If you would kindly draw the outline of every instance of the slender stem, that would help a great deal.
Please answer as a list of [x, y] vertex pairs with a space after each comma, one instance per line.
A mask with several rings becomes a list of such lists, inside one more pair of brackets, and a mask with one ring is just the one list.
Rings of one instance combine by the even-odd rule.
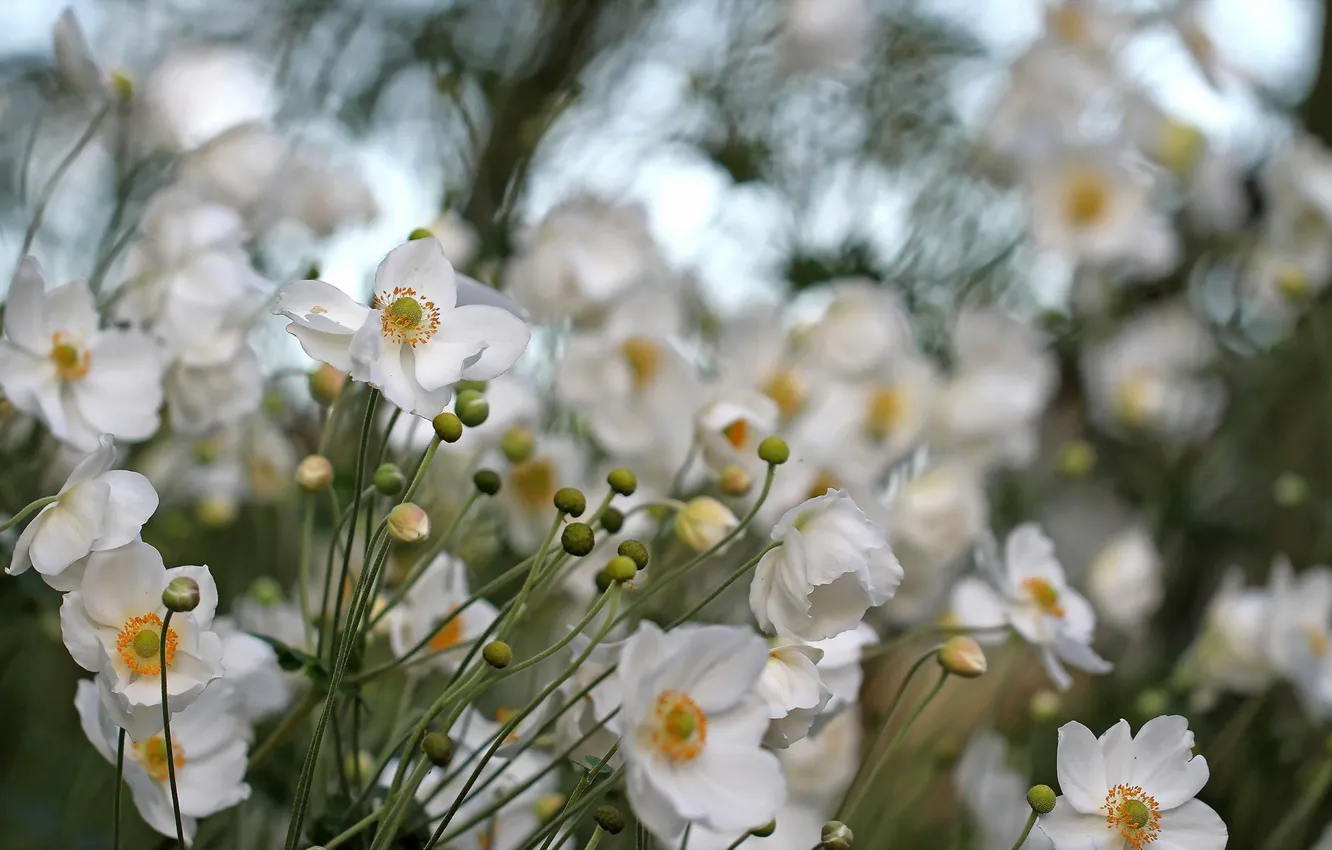
[[[566, 802], [561, 814], [563, 816], [572, 811], [580, 799], [590, 788], [618, 750], [620, 742], [616, 741], [589, 771], [585, 773]], [[542, 850], [548, 850], [552, 843], [555, 834], [553, 830], [543, 843]]]
[[601, 841], [605, 831], [600, 825], [597, 824], [592, 835], [585, 846], [584, 850], [596, 850]]
[[[589, 796], [575, 807], [567, 808], [553, 820], [534, 833], [520, 846], [517, 850], [532, 850], [538, 843], [545, 842], [545, 846], [549, 846], [562, 825], [566, 822], [576, 823], [578, 818], [590, 809], [597, 803], [598, 797], [594, 796]], [[619, 768], [606, 780], [598, 785], [594, 790], [599, 791], [610, 788], [620, 777], [623, 773], [624, 768]], [[558, 845], [563, 847], [568, 838], [567, 831]]]
[[381, 807], [376, 809], [368, 815], [324, 844], [325, 850], [332, 850], [348, 841], [378, 821], [387, 811], [387, 807]]
[[55, 189], [78, 157], [92, 139], [113, 108], [113, 103], [108, 103], [95, 114], [85, 131], [56, 167], [37, 200], [32, 218], [26, 231], [18, 255], [20, 264], [27, 254], [43, 221], [45, 209], [54, 195]]
[[725, 850], [735, 850], [752, 836], [752, 832], [746, 832], [729, 844]]
[[496, 639], [505, 640], [515, 626], [522, 615], [525, 601], [542, 568], [547, 553], [556, 532], [562, 524], [565, 514], [561, 511], [557, 511], [556, 516], [547, 533], [536, 556], [535, 560], [508, 614], [503, 620], [496, 635]]
[[401, 821], [415, 796], [415, 792], [433, 765], [428, 758], [422, 757], [418, 761], [411, 776], [395, 799], [390, 800], [389, 813], [384, 819], [369, 850], [382, 850], [390, 845], [400, 826]]
[[[363, 497], [362, 489], [365, 485], [366, 463], [370, 437], [379, 395], [379, 390], [372, 390], [368, 398], [360, 436], [358, 455], [358, 462], [353, 493], [353, 502], [349, 510], [349, 530], [343, 556], [341, 579], [338, 587], [336, 605], [331, 613], [333, 637], [331, 641], [330, 650], [338, 644], [336, 627], [340, 614], [346, 576], [349, 569], [351, 554], [354, 544], [356, 521]], [[366, 568], [363, 563], [363, 575]]]
[[1030, 834], [1037, 820], [1037, 812], [1032, 810], [1027, 820], [1023, 831], [1010, 850], [1019, 850], [1023, 845]]
[[782, 542], [775, 541], [765, 547], [747, 562], [735, 571], [720, 585], [704, 599], [671, 623], [667, 630], [675, 628], [695, 616], [704, 608], [717, 598], [736, 582], [751, 571], [769, 551], [782, 545]]
[[1305, 821], [1325, 795], [1332, 784], [1332, 756], [1324, 760], [1317, 773], [1309, 784], [1305, 786], [1304, 792], [1298, 801], [1284, 816], [1263, 846], [1263, 850], [1277, 850], [1290, 846], [1292, 835]]
[[57, 495], [52, 495], [34, 501], [26, 506], [7, 521], [0, 524], [0, 533], [16, 525], [32, 513], [56, 501], [60, 497]]
[[686, 828], [681, 839], [679, 850], [687, 850], [688, 843], [692, 827], [692, 823], [686, 825]]
[[298, 591], [305, 646], [307, 650], [314, 645], [314, 635], [310, 603], [310, 564], [315, 512], [315, 495], [306, 495], [303, 509], [302, 530], [299, 556]]
[[411, 573], [379, 611], [371, 618], [369, 628], [373, 629], [387, 614], [401, 602], [419, 581], [435, 558], [446, 551], [461, 523], [481, 494], [474, 490], [457, 513], [440, 541], [427, 552], [414, 567]]
[[402, 499], [403, 504], [411, 501], [422, 484], [432, 460], [439, 447], [441, 440], [437, 434], [425, 450], [411, 482]]
[[167, 652], [168, 646], [169, 624], [174, 612], [168, 609], [163, 620], [159, 640], [159, 657], [162, 711], [164, 726], [163, 730], [170, 789], [177, 836], [181, 850], [185, 850], [186, 844], [180, 808], [175, 767], [175, 753], [171, 739], [170, 720], [170, 711], [168, 697], [168, 659]]
[[121, 822], [121, 802], [126, 731], [120, 728], [118, 735], [116, 762], [116, 780], [113, 795], [113, 850], [120, 850]]

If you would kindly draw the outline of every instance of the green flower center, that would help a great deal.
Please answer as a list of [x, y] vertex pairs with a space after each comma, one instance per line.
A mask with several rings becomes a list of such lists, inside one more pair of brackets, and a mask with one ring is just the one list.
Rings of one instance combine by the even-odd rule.
[[160, 639], [157, 633], [148, 629], [144, 629], [136, 634], [131, 642], [132, 650], [138, 657], [146, 660], [156, 657], [160, 649]]
[[393, 324], [405, 330], [417, 327], [420, 323], [424, 315], [424, 310], [418, 301], [413, 298], [404, 296], [396, 299], [389, 309], [388, 313]]

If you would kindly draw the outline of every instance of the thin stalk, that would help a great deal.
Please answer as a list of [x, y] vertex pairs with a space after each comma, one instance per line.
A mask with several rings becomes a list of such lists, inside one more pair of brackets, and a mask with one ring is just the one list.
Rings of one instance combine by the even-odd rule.
[[455, 516], [446, 532], [437, 544], [421, 558], [407, 578], [384, 605], [371, 619], [369, 628], [373, 629], [387, 614], [401, 602], [419, 581], [435, 558], [447, 550], [462, 521], [481, 494], [474, 490]]
[[180, 808], [175, 766], [175, 754], [171, 738], [170, 721], [170, 711], [168, 697], [168, 672], [167, 640], [169, 633], [169, 624], [174, 612], [168, 608], [162, 624], [159, 639], [159, 657], [162, 710], [164, 726], [163, 730], [170, 790], [177, 837], [181, 850], [185, 850], [187, 846], [185, 839]]
[[303, 511], [302, 528], [299, 557], [298, 592], [301, 609], [304, 640], [306, 649], [314, 645], [314, 634], [310, 603], [310, 563], [315, 514], [315, 498], [313, 494], [306, 496]]
[[120, 728], [118, 735], [116, 762], [116, 779], [113, 794], [113, 850], [120, 850], [121, 824], [121, 800], [123, 781], [124, 756], [126, 731]]
[[[368, 399], [360, 437], [358, 452], [358, 462], [353, 493], [353, 502], [348, 512], [350, 529], [344, 550], [341, 574], [337, 591], [336, 604], [331, 613], [331, 626], [330, 653], [337, 642], [337, 623], [340, 616], [346, 579], [349, 569], [351, 554], [354, 544], [356, 521], [363, 498], [362, 490], [365, 486], [366, 460], [375, 411], [379, 397], [378, 390], [372, 390]], [[332, 577], [328, 574], [325, 581], [331, 581]]]
[[1030, 834], [1037, 820], [1037, 814], [1035, 810], [1032, 810], [1027, 820], [1023, 831], [1010, 850], [1019, 850], [1023, 845]]
[[[574, 820], [594, 802], [595, 798], [590, 795], [593, 786], [610, 759], [618, 749], [618, 742], [582, 777], [558, 818], [553, 823], [558, 824], [561, 820], [568, 819]], [[550, 850], [557, 830], [552, 829], [542, 844], [542, 850]], [[623, 773], [623, 767], [615, 771], [602, 787], [608, 787]], [[580, 799], [585, 795], [589, 797], [585, 800]]]
[[517, 620], [521, 617], [525, 601], [541, 571], [545, 558], [556, 532], [562, 524], [565, 514], [561, 511], [557, 511], [556, 516], [547, 533], [536, 556], [534, 563], [516, 597], [512, 607], [500, 625], [496, 636], [497, 640], [505, 640], [517, 624]]
[[327, 842], [322, 846], [327, 850], [332, 850], [348, 841], [378, 821], [388, 810], [384, 807], [380, 807]]
[[705, 598], [670, 624], [667, 630], [675, 628], [695, 616], [704, 608], [717, 598], [736, 582], [743, 577], [759, 563], [763, 556], [772, 550], [782, 545], [780, 541], [773, 541], [743, 565], [732, 573], [727, 579]]
[[95, 114], [84, 132], [58, 164], [38, 197], [33, 216], [26, 231], [18, 255], [20, 264], [27, 254], [43, 221], [44, 213], [58, 185], [80, 154], [92, 139], [113, 108], [114, 103], [108, 103]]
[[601, 841], [605, 831], [599, 824], [594, 828], [594, 832], [585, 846], [584, 850], [596, 850]]
[[60, 497], [57, 495], [52, 495], [34, 501], [23, 508], [16, 514], [4, 523], [0, 523], [0, 533], [16, 525], [32, 513], [56, 501]]
[[410, 778], [396, 798], [392, 799], [389, 804], [389, 814], [383, 818], [382, 823], [369, 850], [381, 850], [389, 846], [401, 825], [401, 821], [415, 796], [415, 792], [433, 765], [428, 758], [422, 757], [418, 761]]
[[298, 704], [294, 706], [278, 725], [253, 752], [249, 759], [247, 773], [251, 773], [271, 755], [281, 743], [289, 737], [313, 711], [314, 707], [320, 703], [322, 695], [318, 690], [312, 688]]
[[728, 846], [725, 850], [735, 850], [745, 842], [752, 836], [752, 832], [745, 832]]

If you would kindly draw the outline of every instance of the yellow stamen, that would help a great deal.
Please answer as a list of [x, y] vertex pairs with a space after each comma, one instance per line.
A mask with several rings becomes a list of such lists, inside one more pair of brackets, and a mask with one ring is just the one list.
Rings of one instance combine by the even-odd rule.
[[1065, 219], [1075, 228], [1085, 229], [1102, 223], [1110, 212], [1113, 189], [1105, 175], [1098, 171], [1087, 169], [1073, 171], [1067, 178], [1064, 187], [1063, 198]]
[[[155, 676], [161, 673], [160, 643], [162, 621], [156, 613], [129, 618], [123, 625], [117, 636], [117, 648], [123, 661], [130, 670], [138, 674]], [[175, 629], [169, 629], [166, 640], [166, 663], [169, 670], [177, 649], [178, 635]]]
[[383, 335], [387, 340], [414, 347], [427, 341], [438, 331], [440, 324], [440, 311], [434, 302], [423, 298], [417, 291], [409, 287], [395, 287], [390, 293], [375, 296], [372, 306], [381, 311], [381, 326]]
[[1117, 830], [1131, 850], [1139, 850], [1159, 838], [1161, 816], [1158, 803], [1153, 797], [1146, 795], [1141, 787], [1122, 785], [1114, 786], [1107, 794], [1102, 809], [1106, 816], [1107, 828]]
[[748, 423], [742, 419], [737, 419], [722, 429], [722, 433], [732, 447], [738, 450], [744, 448], [748, 434]]
[[671, 761], [677, 763], [692, 761], [703, 751], [707, 735], [707, 717], [693, 700], [686, 694], [675, 691], [664, 691], [659, 695], [648, 732], [651, 747]]
[[1021, 583], [1035, 605], [1047, 616], [1064, 617], [1065, 609], [1059, 603], [1059, 593], [1050, 582], [1039, 578], [1027, 578]]
[[783, 419], [790, 419], [803, 408], [809, 393], [808, 385], [793, 368], [783, 368], [772, 373], [761, 383], [760, 390], [775, 402]]
[[[164, 737], [161, 733], [150, 738], [142, 744], [131, 743], [131, 754], [154, 780], [165, 782], [169, 780], [169, 771], [167, 763], [167, 749]], [[171, 749], [175, 768], [178, 773], [186, 764], [185, 755], [179, 743], [173, 740]]]
[[555, 475], [551, 464], [543, 458], [532, 458], [510, 467], [510, 479], [513, 490], [523, 505], [532, 510], [538, 510], [550, 504], [555, 492]]
[[58, 377], [64, 381], [73, 381], [83, 378], [89, 371], [92, 359], [91, 352], [85, 349], [71, 336], [62, 332], [58, 332], [53, 335], [51, 352], [48, 356], [55, 366]]
[[906, 400], [901, 389], [890, 386], [875, 387], [869, 399], [863, 426], [864, 432], [869, 439], [882, 442], [891, 435], [901, 421], [906, 410]]

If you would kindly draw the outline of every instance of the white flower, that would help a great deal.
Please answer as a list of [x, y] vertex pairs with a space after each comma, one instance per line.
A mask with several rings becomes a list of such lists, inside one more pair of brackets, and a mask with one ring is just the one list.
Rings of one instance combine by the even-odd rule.
[[952, 610], [962, 626], [981, 628], [1009, 625], [1025, 640], [1040, 649], [1042, 661], [1053, 682], [1061, 689], [1070, 688], [1072, 680], [1064, 668], [1063, 662], [1092, 673], [1107, 673], [1112, 666], [1096, 654], [1090, 646], [1095, 624], [1092, 608], [1085, 598], [1067, 584], [1063, 569], [1054, 554], [1053, 544], [1033, 522], [1017, 527], [1008, 537], [1002, 561], [992, 552], [983, 553], [979, 560], [987, 579], [967, 578], [958, 583], [952, 593]]
[[[194, 579], [200, 587], [200, 602], [192, 612], [172, 615], [166, 642], [167, 683], [172, 708], [177, 711], [191, 704], [211, 681], [222, 676], [222, 639], [211, 630], [218, 592], [207, 567], [188, 566], [166, 569], [156, 548], [137, 541], [120, 548], [91, 554], [80, 588], [65, 595], [61, 608], [61, 624], [64, 641], [75, 661], [87, 670], [106, 675], [114, 699], [127, 712], [155, 706], [159, 714], [156, 728], [160, 728], [162, 658], [160, 651], [161, 628], [167, 611], [162, 602], [162, 592], [170, 580], [180, 576]], [[128, 729], [135, 740], [141, 740], [135, 729]]]
[[716, 499], [706, 496], [693, 498], [677, 511], [674, 520], [674, 529], [678, 538], [696, 552], [703, 552], [720, 543], [724, 537], [738, 525], [738, 520], [732, 511], [725, 505]]
[[522, 462], [509, 465], [497, 451], [489, 456], [489, 468], [499, 469], [502, 477], [502, 487], [496, 498], [503, 509], [510, 543], [516, 551], [525, 554], [537, 552], [557, 513], [552, 501], [555, 492], [562, 487], [576, 487], [584, 490], [590, 502], [594, 497], [586, 489], [588, 470], [587, 450], [580, 442], [565, 435], [542, 435], [538, 436], [535, 452]]
[[823, 684], [817, 665], [823, 654], [822, 650], [811, 646], [785, 643], [770, 648], [767, 662], [756, 686], [757, 693], [766, 701], [771, 722], [764, 737], [764, 744], [772, 748], [783, 749], [809, 734], [811, 727], [832, 696], [831, 691]]
[[782, 544], [761, 557], [750, 590], [750, 606], [762, 630], [809, 640], [822, 640], [856, 627], [869, 608], [877, 607], [891, 598], [902, 578], [902, 570], [895, 558], [873, 558], [879, 550], [887, 549], [883, 531], [869, 520], [845, 491], [830, 491], [789, 510], [773, 528], [772, 539]]
[[[808, 850], [821, 844], [821, 828], [827, 819], [826, 813], [810, 806], [798, 803], [790, 803], [779, 808], [774, 820], [776, 828], [772, 834], [762, 839], [763, 850]], [[749, 834], [748, 830], [715, 831], [699, 824], [693, 824], [689, 832], [687, 846], [688, 850], [727, 850]], [[666, 842], [667, 846], [679, 846], [684, 840], [683, 833]], [[751, 838], [755, 842], [761, 839]]]
[[4, 311], [5, 338], [0, 341], [0, 387], [16, 408], [39, 417], [59, 440], [84, 451], [94, 451], [102, 434], [137, 443], [153, 435], [159, 424], [158, 409], [161, 405], [163, 362], [157, 345], [143, 334], [133, 330], [101, 329], [91, 291], [84, 281], [73, 281], [47, 292], [37, 263], [26, 257], [11, 286]]
[[[238, 626], [247, 632], [275, 639], [291, 647], [313, 652], [314, 647], [306, 645], [305, 630], [299, 605], [282, 597], [281, 588], [269, 578], [256, 581], [248, 594], [235, 600], [232, 605], [231, 614]], [[312, 606], [319, 605], [318, 600], [311, 598]], [[310, 617], [315, 618], [319, 612], [313, 610]]]
[[136, 539], [143, 525], [158, 507], [158, 496], [146, 478], [135, 472], [110, 469], [115, 461], [115, 448], [111, 437], [103, 435], [98, 449], [80, 461], [58, 493], [56, 501], [46, 506], [32, 519], [15, 544], [13, 557], [7, 572], [14, 575], [34, 567], [51, 587], [61, 591], [75, 590], [83, 578], [84, 558], [91, 552], [112, 549], [125, 545]]
[[641, 822], [662, 841], [681, 834], [689, 822], [698, 822], [711, 829], [737, 831], [763, 825], [772, 819], [785, 798], [785, 789], [778, 760], [760, 745], [769, 721], [767, 706], [754, 690], [769, 655], [763, 641], [746, 628], [712, 625], [665, 633], [648, 621], [623, 646], [618, 672], [624, 703], [618, 719], [627, 774], [629, 802]]
[[871, 280], [845, 279], [827, 285], [834, 296], [822, 317], [803, 334], [802, 343], [811, 367], [844, 378], [861, 376], [874, 370], [896, 356], [915, 351], [915, 342], [906, 312], [895, 296]]
[[1128, 632], [1137, 633], [1161, 605], [1164, 594], [1161, 572], [1161, 557], [1148, 531], [1142, 525], [1133, 525], [1117, 534], [1104, 546], [1091, 565], [1086, 587], [1094, 604], [1107, 621]]
[[1097, 739], [1082, 723], [1070, 722], [1059, 729], [1057, 771], [1061, 792], [1053, 811], [1040, 817], [1039, 828], [1051, 839], [1056, 850], [1079, 850], [1094, 846], [1110, 847], [1111, 840], [1144, 847], [1159, 840], [1160, 846], [1190, 850], [1223, 850], [1227, 841], [1227, 828], [1215, 811], [1194, 798], [1208, 780], [1209, 770], [1205, 758], [1191, 754], [1195, 739], [1184, 716], [1161, 716], [1146, 722], [1134, 737], [1127, 722], [1122, 720]]
[[822, 656], [816, 663], [821, 680], [831, 695], [814, 726], [816, 731], [845, 709], [857, 704], [864, 675], [861, 662], [863, 652], [866, 647], [878, 643], [878, 635], [870, 625], [863, 622], [854, 628], [820, 641], [813, 642], [810, 646], [820, 651]]
[[[172, 747], [168, 755], [164, 734], [158, 733], [137, 742], [126, 741], [124, 752], [124, 780], [129, 786], [135, 805], [145, 822], [157, 832], [174, 838], [176, 833], [167, 759], [174, 761], [180, 808], [186, 841], [193, 841], [198, 819], [234, 806], [248, 798], [251, 790], [244, 780], [252, 729], [236, 712], [234, 692], [222, 684], [210, 688], [192, 705], [173, 714], [171, 721]], [[84, 732], [102, 758], [115, 765], [119, 734], [114, 719], [105, 711], [95, 679], [79, 681], [74, 702]]]
[[[1022, 832], [1030, 812], [1026, 797], [1029, 784], [1021, 774], [1006, 764], [1007, 747], [1002, 736], [989, 730], [975, 733], [968, 742], [954, 770], [954, 785], [969, 815], [978, 828], [981, 837], [976, 850], [1008, 850]], [[1052, 843], [1038, 830], [1033, 830], [1023, 846], [1031, 850], [1050, 850]]]
[[[576, 761], [601, 758], [618, 740], [616, 719], [611, 715], [622, 705], [621, 678], [615, 674], [604, 676], [611, 667], [618, 664], [625, 641], [599, 643], [559, 690], [561, 704], [582, 693], [577, 705], [556, 718], [556, 746], [562, 751], [582, 740], [584, 744], [570, 755]], [[579, 634], [569, 645], [570, 657], [577, 658], [587, 651], [590, 639]], [[624, 761], [618, 751], [608, 764], [617, 767]]]
[[[798, 361], [793, 352], [789, 333], [782, 325], [780, 317], [773, 311], [748, 312], [725, 325], [718, 340], [716, 363], [720, 371], [718, 385], [726, 390], [720, 401], [740, 402], [750, 408], [750, 403], [742, 401], [741, 393], [755, 389], [776, 403], [781, 421], [789, 421], [803, 410], [809, 398], [814, 378], [808, 365]], [[762, 412], [756, 407], [749, 412], [758, 416]]]
[[808, 736], [777, 752], [786, 778], [790, 803], [802, 803], [831, 815], [852, 781], [859, 765], [862, 754], [862, 722], [857, 712], [845, 711], [834, 716], [823, 728], [815, 730]]
[[193, 346], [183, 352], [165, 375], [164, 388], [171, 425], [180, 434], [200, 434], [237, 423], [259, 410], [263, 400], [264, 376], [258, 355], [248, 342], [242, 329], [223, 331], [212, 337], [200, 337]]
[[269, 643], [241, 630], [231, 617], [218, 617], [212, 626], [222, 640], [224, 675], [222, 681], [235, 691], [237, 712], [249, 723], [257, 723], [282, 711], [290, 704], [293, 693], [292, 678], [279, 667], [276, 651]]
[[158, 64], [143, 86], [142, 104], [158, 143], [176, 152], [194, 149], [236, 126], [270, 118], [277, 110], [278, 98], [271, 81], [273, 75], [256, 56], [226, 47], [191, 47], [171, 54]]
[[727, 467], [736, 466], [744, 470], [755, 480], [760, 480], [765, 471], [765, 465], [757, 455], [758, 444], [767, 437], [776, 434], [779, 424], [780, 410], [776, 402], [756, 389], [747, 388], [723, 393], [698, 411], [695, 418], [695, 435], [705, 463], [714, 475], [722, 473]]
[[785, 19], [782, 32], [784, 53], [788, 64], [797, 71], [844, 71], [853, 69], [859, 64], [875, 28], [876, 18], [872, 4], [864, 0], [786, 0]]
[[1045, 30], [1049, 36], [1075, 48], [1090, 52], [1107, 52], [1112, 50], [1133, 32], [1137, 19], [1132, 15], [1108, 10], [1089, 0], [1047, 0], [1045, 7]]
[[363, 306], [332, 285], [312, 280], [293, 282], [282, 289], [275, 312], [292, 320], [287, 329], [310, 355], [379, 388], [390, 401], [404, 410], [429, 419], [441, 412], [452, 396], [452, 387], [458, 380], [491, 380], [509, 369], [526, 348], [531, 330], [514, 312], [492, 305], [504, 297], [478, 283], [458, 279], [435, 239], [420, 239], [407, 242], [390, 252], [376, 272], [374, 307]]
[[[438, 625], [470, 598], [465, 562], [447, 553], [441, 553], [428, 565], [418, 581], [403, 600], [386, 614], [384, 623], [394, 655], [400, 658], [423, 641], [428, 641], [415, 658], [431, 658], [431, 666], [452, 673], [464, 658], [471, 643], [481, 637], [497, 616], [495, 606], [483, 599], [477, 600], [443, 626]], [[419, 664], [410, 669], [424, 672]]]
[[1186, 655], [1183, 664], [1194, 690], [1193, 700], [1200, 709], [1211, 707], [1220, 692], [1229, 691], [1251, 694], [1262, 692], [1270, 683], [1274, 674], [1268, 653], [1271, 610], [1271, 590], [1245, 587], [1239, 569], [1231, 569], [1225, 574], [1220, 588], [1209, 603], [1199, 636]]
[[1332, 716], [1332, 569], [1325, 566], [1314, 566], [1295, 574], [1288, 559], [1282, 556], [1274, 564], [1269, 586], [1270, 599], [1268, 611], [1270, 628], [1267, 643], [1267, 652], [1273, 667], [1292, 683], [1306, 712], [1316, 722]]

